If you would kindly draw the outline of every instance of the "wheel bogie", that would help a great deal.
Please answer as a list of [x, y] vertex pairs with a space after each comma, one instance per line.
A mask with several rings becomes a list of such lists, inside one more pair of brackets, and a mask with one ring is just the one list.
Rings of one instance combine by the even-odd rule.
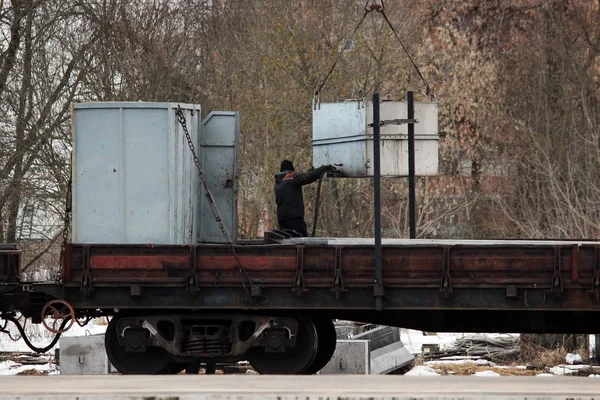
[[335, 347], [334, 327], [330, 320], [319, 318], [312, 319], [302, 314], [270, 315], [187, 313], [166, 313], [159, 315], [116, 315], [108, 325], [105, 341], [108, 357], [117, 370], [125, 374], [163, 374], [178, 373], [184, 370], [193, 371], [201, 364], [230, 363], [246, 360], [261, 374], [297, 374], [316, 373], [330, 359]]

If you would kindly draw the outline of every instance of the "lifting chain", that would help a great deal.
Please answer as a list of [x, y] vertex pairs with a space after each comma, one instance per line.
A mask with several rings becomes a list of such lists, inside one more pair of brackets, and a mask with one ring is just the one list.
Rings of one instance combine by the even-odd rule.
[[377, 11], [380, 12], [390, 28], [394, 35], [397, 40], [408, 57], [413, 66], [424, 85], [426, 89], [426, 95], [429, 96], [432, 101], [436, 101], [437, 97], [431, 88], [429, 84], [422, 74], [420, 70], [405, 46], [401, 40], [397, 32], [385, 13], [385, 8], [383, 5], [383, 0], [381, 0], [383, 6]]
[[[325, 85], [332, 74], [340, 58], [346, 47], [345, 45], [341, 50], [339, 50], [333, 63], [329, 69], [325, 77], [319, 84], [316, 89], [314, 95], [316, 100], [315, 104], [320, 102], [320, 92]], [[354, 36], [365, 19], [369, 13], [376, 10], [383, 9], [383, 6], [377, 5], [374, 0], [370, 5], [368, 0], [367, 0], [365, 4], [363, 16], [362, 17], [356, 26], [355, 26], [346, 42], [346, 43], [351, 42]]]
[[209, 189], [207, 184], [193, 142], [188, 130], [186, 120], [183, 111], [179, 105], [176, 111], [177, 119], [181, 126], [185, 134], [188, 145], [193, 157], [193, 160], [204, 189], [207, 198], [216, 221], [227, 244], [235, 259], [242, 278], [242, 284], [247, 299], [251, 296], [253, 283], [249, 275], [243, 266], [236, 252], [233, 244], [227, 233], [212, 194]]
[[[385, 5], [384, 0], [367, 0], [364, 7], [364, 12], [362, 17], [356, 26], [352, 31], [346, 42], [350, 42], [369, 13], [374, 12], [380, 13], [383, 17], [397, 40], [408, 57], [424, 85], [426, 89], [426, 95], [430, 97], [433, 102], [437, 97], [431, 88], [401, 40], [396, 30], [387, 16], [385, 12]], [[324, 79], [319, 84], [314, 94], [315, 100], [315, 109], [319, 103], [320, 105], [320, 92], [331, 76], [339, 60], [341, 55], [345, 50], [345, 45], [337, 54], [335, 59]]]

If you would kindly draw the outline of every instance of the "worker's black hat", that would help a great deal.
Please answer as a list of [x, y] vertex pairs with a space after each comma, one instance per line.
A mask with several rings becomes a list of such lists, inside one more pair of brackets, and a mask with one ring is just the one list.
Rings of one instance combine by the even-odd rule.
[[292, 161], [286, 159], [281, 162], [280, 172], [289, 171], [295, 171], [294, 168]]

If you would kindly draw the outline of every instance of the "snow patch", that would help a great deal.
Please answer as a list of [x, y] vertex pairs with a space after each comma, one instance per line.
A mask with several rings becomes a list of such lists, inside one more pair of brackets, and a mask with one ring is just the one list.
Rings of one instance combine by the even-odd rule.
[[500, 374], [493, 371], [485, 370], [487, 371], [481, 371], [475, 372], [474, 376], [481, 376], [486, 377], [497, 376], [501, 376]]
[[442, 357], [438, 359], [440, 360], [478, 360], [482, 358], [475, 356], [449, 356], [447, 357]]
[[[28, 319], [25, 329], [27, 335], [34, 346], [39, 347], [45, 347], [52, 341], [55, 335], [44, 328], [42, 324], [33, 324]], [[102, 334], [106, 331], [106, 325], [99, 319], [91, 321], [88, 325], [81, 327], [76, 323], [60, 337], [84, 336]], [[12, 341], [7, 334], [0, 333], [0, 351], [11, 352], [30, 352], [31, 350], [22, 339], [16, 341]], [[20, 336], [14, 324], [8, 323], [7, 329], [13, 338], [19, 338]], [[53, 353], [55, 348], [59, 348], [59, 342], [51, 349], [47, 353]], [[48, 325], [52, 326], [51, 318]]]
[[0, 376], [18, 375], [20, 373], [27, 371], [34, 370], [40, 373], [44, 374], [56, 371], [56, 366], [49, 364], [51, 363], [39, 365], [23, 365], [17, 362], [13, 361], [4, 361], [0, 363]]
[[550, 372], [555, 375], [569, 375], [576, 374], [579, 370], [589, 368], [589, 366], [585, 365], [561, 365], [550, 368]]
[[538, 377], [552, 377], [555, 375], [547, 373], [544, 373], [536, 375]]
[[441, 375], [434, 371], [431, 367], [423, 366], [416, 366], [406, 373], [403, 375], [408, 376], [438, 376]]
[[461, 360], [438, 360], [428, 361], [423, 364], [428, 365], [468, 365], [491, 366], [496, 366], [496, 364], [488, 360], [480, 359], [476, 360], [468, 359], [463, 359]]
[[496, 365], [495, 368], [502, 369], [512, 369], [523, 370], [527, 370], [527, 366], [519, 366], [501, 365]]
[[566, 356], [566, 360], [567, 364], [573, 365], [573, 364], [582, 362], [582, 358], [579, 354], [575, 354], [569, 353]]

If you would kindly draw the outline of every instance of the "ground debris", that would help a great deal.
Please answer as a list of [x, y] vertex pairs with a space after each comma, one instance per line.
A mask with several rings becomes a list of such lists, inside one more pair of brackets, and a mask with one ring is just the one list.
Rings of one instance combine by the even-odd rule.
[[48, 375], [50, 371], [42, 371], [32, 368], [33, 369], [29, 369], [18, 372], [17, 375], [23, 375], [40, 376], [44, 376]]
[[498, 337], [492, 337], [481, 334], [477, 334], [456, 339], [452, 345], [444, 351], [428, 353], [424, 355], [424, 360], [440, 359], [442, 358], [466, 356], [472, 359], [482, 358], [489, 360], [501, 360], [505, 361], [517, 359], [521, 353], [520, 338], [510, 335]]
[[0, 362], [9, 361], [13, 361], [17, 362], [22, 365], [41, 365], [48, 364], [50, 360], [50, 356], [29, 352], [0, 352]]

